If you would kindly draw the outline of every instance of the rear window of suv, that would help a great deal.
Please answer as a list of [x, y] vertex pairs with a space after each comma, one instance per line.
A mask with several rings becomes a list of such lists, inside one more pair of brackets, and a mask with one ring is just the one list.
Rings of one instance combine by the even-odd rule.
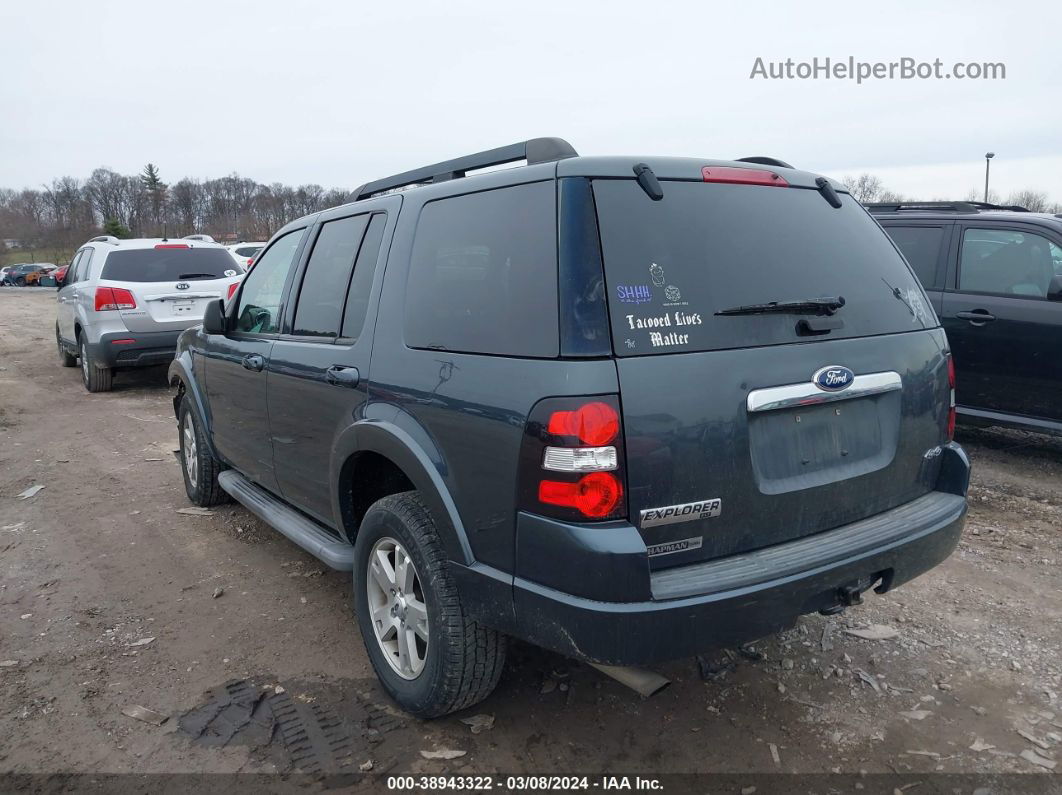
[[[615, 353], [622, 356], [729, 349], [900, 332], [937, 326], [937, 320], [913, 274], [884, 233], [854, 200], [843, 194], [841, 209], [832, 208], [817, 190], [671, 181], [663, 182], [664, 199], [653, 202], [633, 180], [595, 180], [594, 195], [598, 213]], [[845, 305], [835, 313], [845, 324], [823, 337], [797, 335], [798, 314], [715, 315], [722, 310], [757, 304], [828, 297], [844, 297]]]
[[226, 250], [219, 248], [182, 248], [164, 249], [149, 248], [109, 252], [101, 275], [102, 279], [127, 282], [147, 282], [207, 280], [228, 278], [239, 274], [239, 269]]
[[559, 350], [555, 184], [551, 181], [525, 184], [437, 200], [424, 205], [416, 230], [406, 295], [405, 340], [410, 347], [540, 358], [557, 356]]

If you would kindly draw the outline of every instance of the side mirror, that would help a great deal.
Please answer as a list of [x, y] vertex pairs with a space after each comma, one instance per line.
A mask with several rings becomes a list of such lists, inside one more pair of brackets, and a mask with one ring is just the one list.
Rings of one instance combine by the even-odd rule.
[[224, 306], [224, 302], [221, 298], [210, 302], [207, 306], [204, 314], [203, 327], [205, 333], [214, 335], [219, 334], [224, 334], [226, 330], [226, 322]]
[[1047, 298], [1050, 301], [1062, 302], [1062, 274], [1053, 277], [1049, 285]]

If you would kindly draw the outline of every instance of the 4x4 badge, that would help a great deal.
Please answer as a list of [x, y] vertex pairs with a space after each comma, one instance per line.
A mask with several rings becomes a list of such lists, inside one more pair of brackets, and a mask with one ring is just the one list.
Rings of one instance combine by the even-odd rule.
[[640, 527], [644, 529], [651, 527], [681, 522], [717, 517], [721, 514], [721, 498], [715, 498], [691, 503], [642, 510], [640, 516]]

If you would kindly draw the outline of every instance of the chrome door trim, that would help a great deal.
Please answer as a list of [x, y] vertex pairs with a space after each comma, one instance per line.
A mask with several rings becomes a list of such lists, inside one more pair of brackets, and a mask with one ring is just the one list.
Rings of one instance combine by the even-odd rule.
[[902, 378], [897, 372], [886, 372], [857, 375], [849, 387], [839, 392], [825, 392], [812, 381], [802, 383], [765, 388], [752, 391], [747, 395], [747, 412], [752, 413], [801, 406], [808, 406], [883, 393], [902, 389]]

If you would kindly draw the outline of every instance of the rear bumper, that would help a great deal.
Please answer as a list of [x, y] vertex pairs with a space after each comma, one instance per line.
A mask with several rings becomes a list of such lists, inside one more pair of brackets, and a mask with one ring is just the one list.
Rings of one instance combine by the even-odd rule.
[[98, 342], [89, 345], [93, 360], [103, 367], [137, 367], [169, 364], [174, 358], [177, 346], [177, 340], [183, 329], [160, 332], [133, 332], [125, 331], [102, 334]]
[[781, 631], [793, 625], [802, 614], [840, 609], [851, 596], [873, 588], [881, 594], [933, 568], [948, 557], [959, 542], [966, 515], [965, 495], [969, 465], [960, 447], [947, 445], [940, 490], [872, 518], [810, 537], [730, 558], [658, 572], [649, 577], [651, 597], [635, 602], [596, 601], [518, 578], [514, 582], [516, 634], [528, 641], [577, 658], [616, 665], [640, 665], [689, 656], [715, 648], [732, 646]]

